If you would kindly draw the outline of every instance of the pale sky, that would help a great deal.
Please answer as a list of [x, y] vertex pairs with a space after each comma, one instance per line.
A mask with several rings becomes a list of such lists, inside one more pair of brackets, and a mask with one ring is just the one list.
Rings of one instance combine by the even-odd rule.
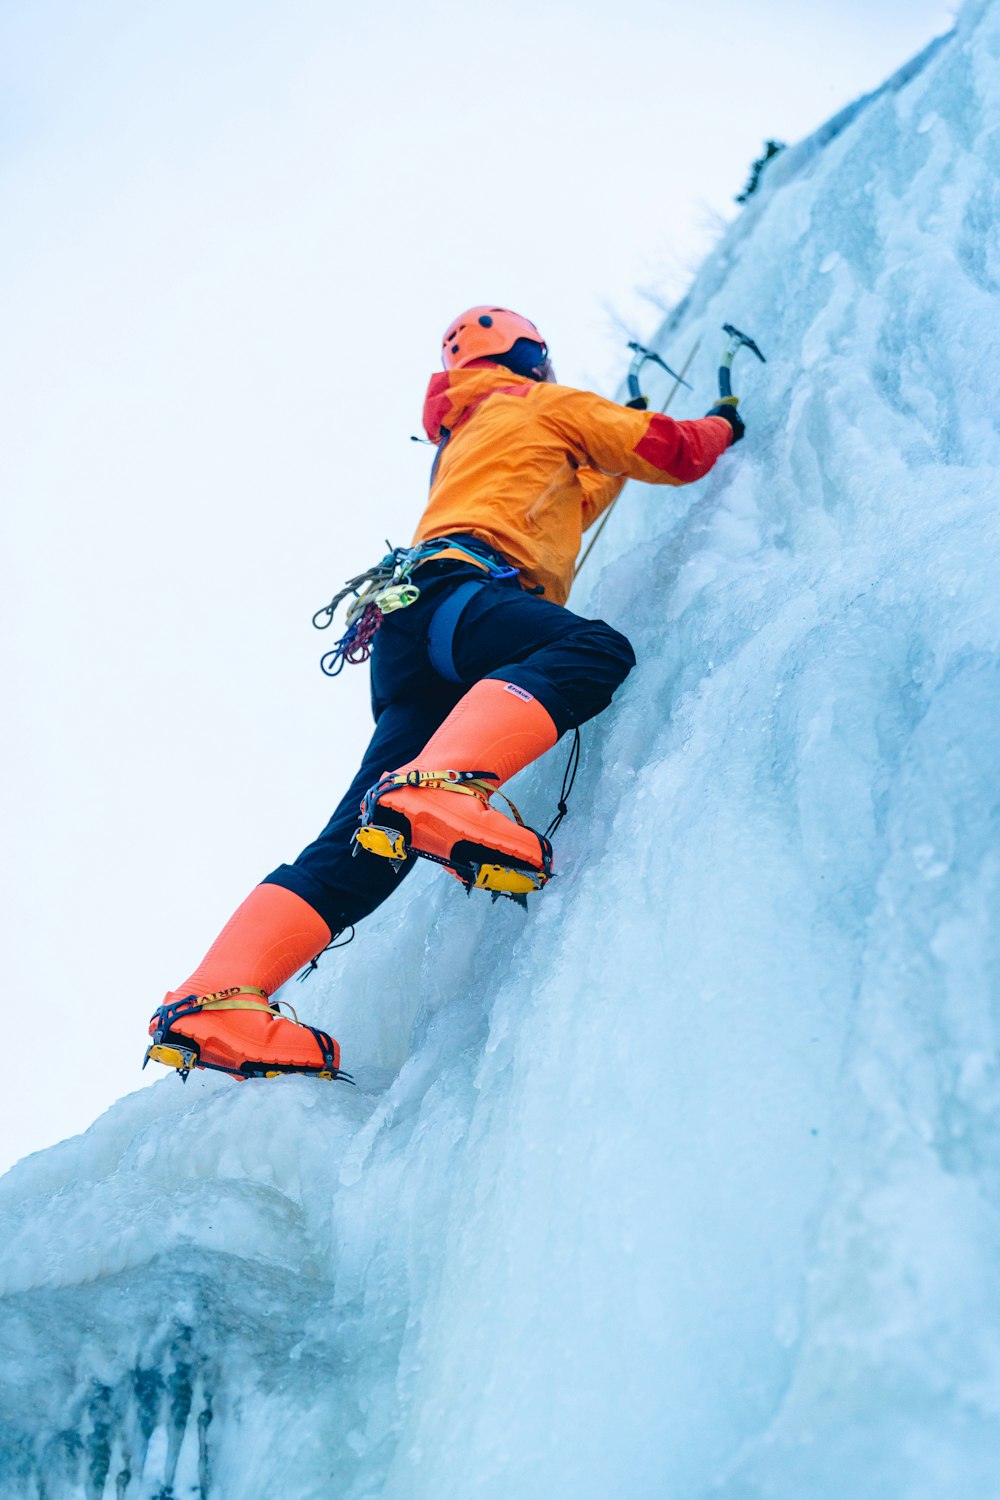
[[370, 733], [366, 668], [324, 680], [310, 615], [343, 581], [410, 537], [426, 493], [428, 450], [410, 441], [448, 319], [484, 300], [523, 310], [548, 337], [560, 380], [614, 394], [627, 364], [626, 336], [650, 336], [719, 232], [766, 136], [796, 142], [948, 28], [954, 7], [931, 0], [839, 0], [629, 4], [389, 0], [372, 8], [293, 0], [246, 3], [8, 0], [0, 11], [2, 339], [5, 748], [3, 804], [8, 853], [2, 903], [7, 1040], [0, 1120], [0, 1167], [80, 1129], [139, 1082], [148, 1014], [187, 973], [255, 881], [312, 839], [338, 800]]

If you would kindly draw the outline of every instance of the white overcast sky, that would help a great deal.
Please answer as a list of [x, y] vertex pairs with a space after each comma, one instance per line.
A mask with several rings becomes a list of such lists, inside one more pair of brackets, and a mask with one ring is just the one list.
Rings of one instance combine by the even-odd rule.
[[82, 1128], [112, 1100], [138, 1084], [148, 1013], [193, 967], [221, 924], [260, 876], [298, 851], [326, 820], [370, 733], [365, 669], [328, 683], [315, 665], [326, 642], [308, 627], [312, 611], [393, 542], [408, 541], [425, 496], [428, 450], [410, 442], [446, 321], [467, 305], [492, 300], [525, 311], [547, 335], [561, 380], [613, 393], [626, 365], [622, 329], [649, 336], [711, 243], [766, 136], [797, 141], [950, 26], [953, 7], [935, 0], [630, 1], [429, 0], [346, 6], [333, 0], [86, 0], [5, 0], [0, 9], [0, 377], [4, 582], [4, 1079], [0, 1107], [0, 1166]]

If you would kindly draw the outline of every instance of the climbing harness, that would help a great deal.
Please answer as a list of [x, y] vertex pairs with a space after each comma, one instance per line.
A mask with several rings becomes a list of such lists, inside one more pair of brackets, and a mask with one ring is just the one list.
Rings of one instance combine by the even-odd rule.
[[427, 649], [430, 662], [437, 674], [447, 681], [457, 684], [464, 682], [454, 662], [454, 646], [456, 631], [461, 615], [472, 598], [486, 586], [486, 579], [478, 578], [464, 582], [452, 590], [434, 612], [428, 629], [427, 640]]
[[345, 664], [361, 664], [370, 657], [373, 639], [385, 615], [410, 606], [419, 599], [421, 590], [410, 578], [416, 568], [445, 552], [459, 552], [486, 571], [491, 579], [500, 580], [516, 577], [520, 569], [497, 563], [494, 557], [452, 537], [447, 536], [428, 540], [412, 548], [395, 548], [387, 541], [388, 552], [378, 564], [348, 581], [332, 600], [313, 615], [312, 622], [316, 629], [327, 629], [332, 623], [337, 609], [343, 600], [353, 595], [346, 614], [346, 629], [333, 648], [322, 656], [320, 665], [325, 674], [332, 677], [339, 675]]
[[[454, 636], [461, 614], [471, 599], [489, 581], [517, 578], [519, 570], [488, 549], [481, 550], [462, 538], [450, 535], [432, 539], [409, 549], [391, 547], [379, 563], [348, 582], [312, 619], [317, 630], [329, 628], [342, 601], [353, 595], [346, 612], [346, 631], [320, 662], [325, 675], [338, 676], [346, 663], [361, 663], [370, 657], [373, 639], [385, 615], [415, 603], [422, 592], [411, 576], [423, 563], [455, 552], [482, 569], [485, 577], [466, 580], [450, 591], [433, 615], [428, 629], [427, 648], [431, 664], [440, 677], [457, 684], [463, 682], [454, 662]], [[477, 795], [485, 805], [496, 791], [495, 776], [487, 772], [443, 771], [410, 771], [399, 777], [387, 774], [366, 794], [359, 828], [354, 835], [354, 855], [363, 850], [390, 859], [397, 869], [411, 854], [445, 866], [458, 876], [467, 889], [488, 889], [495, 900], [502, 894], [526, 906], [525, 894], [541, 889], [551, 876], [552, 855], [551, 836], [568, 813], [567, 800], [579, 763], [580, 737], [576, 729], [556, 813], [545, 835], [531, 830], [539, 840], [542, 870], [522, 869], [501, 864], [456, 862], [406, 844], [402, 831], [378, 825], [372, 820], [380, 797], [395, 787], [417, 785]], [[507, 805], [520, 827], [527, 827], [516, 806], [502, 793], [497, 793]], [[300, 977], [305, 979], [316, 966], [315, 959]]]
[[[413, 769], [405, 772], [385, 774], [368, 792], [362, 802], [361, 827], [355, 832], [354, 855], [360, 849], [389, 859], [397, 870], [411, 854], [429, 860], [450, 869], [461, 881], [469, 894], [474, 889], [489, 890], [494, 901], [503, 895], [526, 907], [526, 894], [542, 889], [551, 877], [553, 851], [549, 837], [529, 828], [514, 803], [490, 784], [498, 780], [494, 772], [455, 770], [424, 771]], [[380, 798], [393, 790], [405, 787], [421, 787], [475, 796], [487, 807], [493, 795], [500, 796], [510, 810], [515, 822], [538, 837], [542, 866], [539, 870], [489, 862], [458, 862], [408, 844], [402, 830], [373, 823]]]
[[[255, 986], [237, 985], [199, 997], [193, 994], [159, 1007], [152, 1018], [158, 1023], [143, 1062], [143, 1069], [150, 1060], [175, 1068], [185, 1083], [193, 1066], [225, 1072], [237, 1078], [274, 1077], [290, 1073], [300, 1073], [326, 1080], [337, 1080], [354, 1083], [352, 1076], [340, 1069], [340, 1047], [327, 1032], [299, 1021], [294, 1009], [288, 1002], [269, 999], [265, 991]], [[246, 1062], [238, 1069], [201, 1061], [198, 1044], [171, 1029], [176, 1023], [191, 1015], [214, 1010], [259, 1010], [279, 1017], [283, 1006], [290, 1012], [293, 1023], [310, 1032], [316, 1040], [322, 1060], [322, 1066], [312, 1067], [295, 1064], [257, 1064]]]

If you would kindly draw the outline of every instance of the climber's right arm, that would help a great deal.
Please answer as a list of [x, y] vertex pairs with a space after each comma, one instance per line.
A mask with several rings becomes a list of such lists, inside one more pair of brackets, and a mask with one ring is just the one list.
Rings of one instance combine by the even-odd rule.
[[543, 419], [581, 460], [608, 475], [622, 476], [650, 483], [682, 485], [703, 477], [735, 439], [734, 427], [726, 416], [712, 415], [696, 420], [677, 421], [664, 414], [627, 409], [592, 393], [552, 385], [545, 389]]

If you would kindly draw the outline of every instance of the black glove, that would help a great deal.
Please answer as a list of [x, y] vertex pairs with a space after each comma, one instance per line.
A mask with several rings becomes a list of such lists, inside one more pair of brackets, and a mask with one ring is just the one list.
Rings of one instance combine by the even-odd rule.
[[706, 414], [707, 416], [720, 417], [727, 421], [733, 430], [733, 443], [737, 442], [743, 437], [746, 426], [736, 410], [739, 401], [739, 397], [728, 397], [723, 399]]

